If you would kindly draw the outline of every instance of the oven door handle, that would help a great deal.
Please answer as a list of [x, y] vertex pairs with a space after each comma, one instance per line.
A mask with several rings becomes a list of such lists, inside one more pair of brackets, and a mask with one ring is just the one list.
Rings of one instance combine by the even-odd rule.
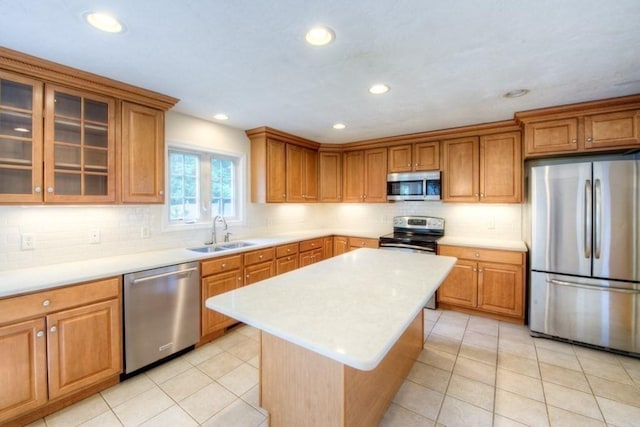
[[402, 249], [410, 249], [419, 251], [424, 252], [435, 255], [435, 249], [428, 248], [421, 246], [412, 245], [400, 243], [384, 243], [379, 245], [381, 249], [395, 249], [393, 248]]

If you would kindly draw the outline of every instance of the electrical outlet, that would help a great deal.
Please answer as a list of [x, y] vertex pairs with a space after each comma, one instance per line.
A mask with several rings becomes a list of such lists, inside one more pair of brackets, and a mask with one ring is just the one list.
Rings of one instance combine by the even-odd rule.
[[21, 236], [21, 249], [24, 250], [34, 250], [35, 248], [35, 238], [34, 234], [30, 233], [23, 233]]
[[91, 231], [90, 229], [88, 236], [90, 245], [91, 244], [96, 244], [100, 243], [100, 230], [98, 229], [93, 229]]
[[488, 229], [492, 229], [491, 230], [495, 229], [495, 217], [491, 216], [488, 221]]
[[144, 224], [141, 228], [141, 236], [143, 239], [147, 239], [150, 237], [150, 233], [149, 226], [145, 225]]

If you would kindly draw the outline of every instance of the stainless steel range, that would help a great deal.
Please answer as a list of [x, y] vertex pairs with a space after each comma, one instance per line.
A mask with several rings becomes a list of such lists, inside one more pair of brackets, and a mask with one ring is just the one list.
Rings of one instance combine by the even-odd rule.
[[[394, 224], [393, 233], [379, 237], [379, 245], [381, 249], [397, 250], [421, 253], [428, 255], [436, 255], [437, 240], [444, 235], [444, 219], [442, 218], [423, 216], [398, 216], [394, 218]], [[427, 303], [426, 308], [435, 309], [436, 307], [435, 294]]]

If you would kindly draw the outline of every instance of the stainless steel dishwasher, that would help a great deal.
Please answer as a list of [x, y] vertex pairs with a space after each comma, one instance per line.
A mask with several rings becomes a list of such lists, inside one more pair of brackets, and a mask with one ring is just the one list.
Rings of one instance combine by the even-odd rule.
[[200, 308], [199, 264], [192, 262], [126, 274], [124, 278], [123, 304], [124, 308], [124, 351], [125, 357], [124, 376], [193, 346], [199, 338]]

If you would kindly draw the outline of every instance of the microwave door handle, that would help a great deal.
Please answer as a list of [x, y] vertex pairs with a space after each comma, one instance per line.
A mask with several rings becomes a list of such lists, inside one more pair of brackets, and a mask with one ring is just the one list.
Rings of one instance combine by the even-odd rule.
[[591, 258], [591, 250], [592, 242], [591, 238], [592, 234], [591, 232], [592, 226], [591, 222], [592, 208], [592, 191], [591, 180], [585, 180], [584, 197], [584, 258]]

